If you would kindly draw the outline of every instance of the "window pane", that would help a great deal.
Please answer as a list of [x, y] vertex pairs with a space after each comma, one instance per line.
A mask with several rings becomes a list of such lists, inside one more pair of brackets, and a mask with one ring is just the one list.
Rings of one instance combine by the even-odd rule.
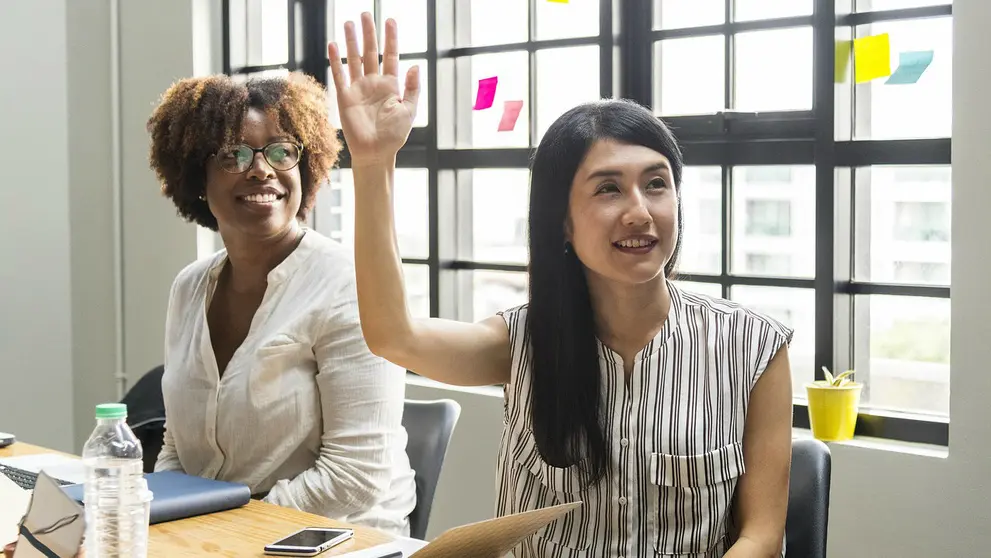
[[343, 55], [345, 55], [345, 42], [344, 25], [346, 21], [354, 22], [358, 45], [363, 45], [363, 34], [360, 19], [362, 12], [374, 13], [374, 0], [332, 0], [333, 9], [328, 11], [328, 27], [327, 32], [329, 41], [337, 41]]
[[498, 312], [513, 308], [527, 302], [528, 283], [527, 274], [516, 272], [486, 271], [472, 271], [472, 321], [477, 321], [485, 319], [494, 315]]
[[861, 380], [866, 382], [862, 404], [875, 408], [914, 412], [933, 413], [945, 416], [949, 415], [950, 363], [950, 299], [870, 295], [856, 297], [857, 337], [865, 340], [864, 346], [859, 346], [855, 356], [856, 369]]
[[427, 125], [429, 121], [429, 105], [428, 101], [430, 93], [429, 88], [429, 77], [427, 60], [423, 59], [409, 59], [399, 61], [398, 73], [400, 86], [401, 90], [404, 86], [406, 73], [414, 66], [418, 66], [420, 74], [420, 87], [421, 89], [418, 101], [417, 113], [414, 122], [414, 127], [422, 127]]
[[886, 77], [856, 86], [857, 110], [856, 135], [857, 139], [901, 139], [950, 136], [952, 119], [952, 18], [935, 18], [927, 19], [878, 23], [857, 28], [857, 37], [888, 33], [891, 47], [891, 71], [897, 71], [901, 52], [920, 51], [933, 51], [932, 63], [914, 84], [888, 85]]
[[[394, 209], [397, 234], [401, 256], [405, 258], [427, 259], [429, 251], [428, 206], [428, 175], [426, 169], [399, 168], [396, 172], [396, 186], [394, 196]], [[329, 202], [318, 201], [317, 228], [318, 232], [339, 241], [346, 246], [354, 247], [354, 191], [353, 176], [350, 169], [339, 169], [332, 174], [330, 186], [319, 193], [320, 197], [329, 196]], [[329, 211], [324, 215], [321, 210]]]
[[857, 7], [856, 11], [861, 12], [889, 10], [921, 7], [939, 5], [952, 4], [952, 0], [856, 0]]
[[683, 273], [721, 274], [722, 232], [722, 183], [720, 167], [685, 167], [682, 176], [681, 194], [682, 212], [682, 247], [680, 252], [678, 268]]
[[720, 24], [725, 22], [725, 0], [654, 0], [654, 29], [684, 28]]
[[470, 13], [470, 32], [466, 38], [463, 33], [458, 33], [458, 46], [481, 46], [525, 42], [528, 38], [528, 27], [529, 21], [528, 0], [472, 0], [468, 2], [457, 2], [458, 10], [467, 9]]
[[717, 113], [725, 108], [724, 75], [725, 58], [724, 53], [725, 39], [723, 35], [667, 40], [656, 42], [654, 49], [654, 83], [653, 92], [655, 112], [661, 116]]
[[735, 38], [735, 61], [736, 67], [735, 90], [735, 108], [742, 111], [807, 110], [812, 108], [813, 35], [811, 26], [789, 29], [740, 33]]
[[529, 65], [527, 52], [523, 51], [505, 53], [477, 55], [470, 58], [472, 90], [470, 100], [472, 107], [476, 99], [479, 80], [494, 77], [499, 77], [493, 104], [489, 109], [471, 111], [472, 140], [471, 145], [476, 148], [491, 147], [527, 147], [529, 143], [529, 115], [525, 104], [512, 131], [499, 131], [499, 126], [506, 100], [529, 100]]
[[686, 281], [679, 280], [675, 282], [683, 291], [697, 293], [717, 298], [722, 298], [722, 285], [715, 283], [709, 283]]
[[793, 395], [799, 399], [806, 399], [805, 384], [814, 380], [815, 352], [815, 295], [813, 289], [799, 289], [753, 286], [733, 286], [730, 291], [731, 299], [750, 309], [764, 314], [793, 329], [794, 335], [789, 351], [793, 383]]
[[288, 63], [288, 5], [286, 0], [232, 0], [230, 4], [230, 63], [235, 70], [244, 66], [283, 64]]
[[599, 12], [600, 0], [571, 0], [565, 3], [536, 0], [536, 40], [546, 40], [566, 38], [594, 36], [599, 34]]
[[[589, 46], [538, 50], [536, 54], [537, 132], [535, 142], [539, 142], [545, 131], [562, 113], [584, 102], [600, 99], [599, 68], [599, 47], [595, 45]], [[581, 72], [575, 72], [573, 68], [581, 68]]]
[[[399, 53], [418, 53], [427, 51], [427, 31], [428, 27], [427, 14], [427, 0], [381, 0], [381, 18], [383, 22], [388, 18], [395, 19], [400, 30], [399, 41]], [[380, 33], [380, 44], [384, 44], [384, 24]], [[426, 81], [421, 76], [421, 85]]]
[[738, 274], [766, 276], [813, 277], [815, 268], [815, 168], [811, 166], [749, 166], [733, 168], [733, 247], [732, 270]]
[[813, 14], [813, 0], [734, 0], [734, 21], [746, 21], [809, 15]]
[[950, 285], [951, 260], [951, 169], [947, 166], [879, 166], [857, 170], [856, 207], [855, 275], [858, 280], [895, 283]]
[[463, 255], [473, 261], [527, 264], [527, 220], [529, 200], [529, 171], [525, 169], [475, 169], [471, 171], [472, 199], [472, 253]]
[[429, 266], [423, 265], [403, 264], [404, 281], [406, 289], [407, 302], [407, 306], [414, 318], [425, 318], [430, 317], [430, 299]]

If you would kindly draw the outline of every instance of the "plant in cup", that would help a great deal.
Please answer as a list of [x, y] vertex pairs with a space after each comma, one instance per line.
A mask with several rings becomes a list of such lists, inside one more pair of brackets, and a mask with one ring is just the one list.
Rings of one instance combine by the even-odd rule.
[[823, 365], [824, 380], [817, 380], [806, 385], [810, 423], [814, 437], [824, 441], [839, 441], [851, 439], [854, 435], [859, 409], [859, 403], [863, 385], [853, 380], [854, 370], [848, 370], [835, 376]]

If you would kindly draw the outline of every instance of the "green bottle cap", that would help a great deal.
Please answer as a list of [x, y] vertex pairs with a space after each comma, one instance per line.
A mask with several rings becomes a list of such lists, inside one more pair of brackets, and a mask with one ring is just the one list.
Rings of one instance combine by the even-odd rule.
[[114, 403], [102, 404], [97, 405], [95, 415], [96, 419], [112, 419], [127, 418], [127, 408], [126, 404]]

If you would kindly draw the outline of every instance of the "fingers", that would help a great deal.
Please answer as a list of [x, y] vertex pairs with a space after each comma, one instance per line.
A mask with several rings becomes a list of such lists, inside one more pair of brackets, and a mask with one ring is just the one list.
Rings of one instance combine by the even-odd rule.
[[414, 66], [406, 73], [405, 88], [403, 96], [403, 103], [409, 111], [413, 119], [415, 118], [420, 90], [420, 75], [418, 66]]
[[342, 91], [346, 88], [347, 84], [346, 78], [344, 77], [340, 52], [338, 46], [334, 41], [328, 45], [328, 55], [332, 76], [339, 96]]
[[344, 24], [347, 54], [347, 63], [350, 77], [352, 85], [362, 74], [362, 58], [358, 47], [355, 29], [353, 22], [348, 21]]
[[371, 75], [379, 73], [379, 53], [377, 41], [377, 33], [372, 15], [367, 12], [363, 12], [361, 16], [361, 20], [363, 31], [364, 55], [363, 53], [364, 71], [364, 75]]
[[397, 25], [394, 19], [388, 18], [385, 24], [385, 42], [383, 54], [383, 65], [382, 70], [384, 75], [391, 76], [398, 76], [399, 57], [398, 48], [398, 34]]

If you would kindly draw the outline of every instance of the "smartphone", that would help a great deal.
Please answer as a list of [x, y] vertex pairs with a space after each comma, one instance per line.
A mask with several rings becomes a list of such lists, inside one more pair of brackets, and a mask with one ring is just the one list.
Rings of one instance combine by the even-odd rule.
[[282, 539], [264, 547], [264, 554], [284, 556], [314, 556], [334, 546], [351, 539], [354, 535], [354, 530], [343, 528], [328, 528], [308, 527], [294, 533]]
[[0, 432], [0, 449], [11, 445], [15, 442], [16, 438], [13, 434], [6, 433], [4, 432]]

